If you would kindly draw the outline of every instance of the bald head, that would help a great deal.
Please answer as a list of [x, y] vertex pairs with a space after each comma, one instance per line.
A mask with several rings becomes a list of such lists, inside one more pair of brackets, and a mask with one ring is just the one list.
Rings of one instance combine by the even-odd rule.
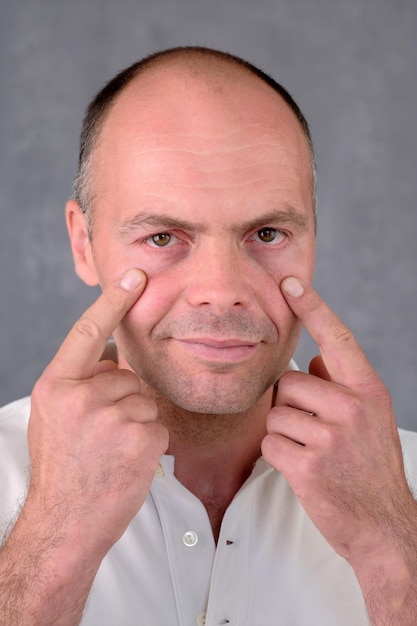
[[[187, 47], [167, 50], [154, 54], [139, 61], [116, 75], [94, 98], [88, 108], [82, 127], [78, 172], [74, 188], [74, 196], [86, 217], [91, 236], [93, 216], [93, 205], [100, 188], [95, 171], [95, 155], [107, 121], [116, 104], [125, 100], [129, 96], [135, 98], [138, 107], [151, 98], [168, 106], [165, 96], [170, 83], [171, 91], [170, 106], [179, 111], [187, 95], [187, 90], [198, 89], [203, 90], [207, 93], [222, 95], [226, 92], [236, 92], [244, 86], [273, 98], [279, 98], [280, 103], [285, 105], [288, 114], [294, 117], [297, 125], [308, 148], [311, 170], [311, 189], [315, 208], [315, 180], [313, 147], [307, 123], [300, 109], [288, 92], [279, 84], [266, 74], [254, 66], [235, 56], [212, 49], [197, 47]], [[177, 81], [182, 87], [176, 92], [171, 87]], [[240, 106], [245, 107], [245, 102], [243, 98]], [[258, 114], [262, 118], [262, 109]]]

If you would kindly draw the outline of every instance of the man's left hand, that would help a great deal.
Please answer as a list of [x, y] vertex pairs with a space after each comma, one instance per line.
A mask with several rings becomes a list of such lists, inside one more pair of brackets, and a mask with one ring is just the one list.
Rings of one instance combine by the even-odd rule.
[[416, 515], [417, 507], [406, 481], [401, 448], [389, 393], [369, 362], [350, 331], [310, 287], [304, 287], [296, 278], [288, 277], [282, 282], [281, 289], [291, 310], [303, 323], [317, 344], [321, 354], [312, 360], [308, 374], [300, 372], [288, 372], [279, 379], [276, 402], [267, 419], [267, 434], [262, 445], [263, 457], [273, 466], [283, 473], [309, 516], [332, 547], [353, 565], [360, 568], [367, 559], [381, 555], [390, 539], [400, 543], [400, 535], [408, 524], [414, 524], [414, 536], [417, 531]]

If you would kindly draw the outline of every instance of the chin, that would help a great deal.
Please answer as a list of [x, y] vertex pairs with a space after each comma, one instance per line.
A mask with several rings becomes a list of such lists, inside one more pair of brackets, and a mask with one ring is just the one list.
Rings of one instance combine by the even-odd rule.
[[163, 403], [168, 403], [188, 412], [209, 415], [231, 415], [246, 412], [253, 408], [265, 393], [274, 383], [275, 379], [257, 381], [257, 385], [254, 380], [234, 381], [227, 380], [223, 382], [218, 380], [214, 383], [207, 380], [188, 381], [184, 384], [167, 385], [165, 380], [162, 384], [155, 381], [151, 383], [147, 382], [152, 389], [151, 393], [155, 399]]
[[193, 401], [177, 399], [174, 403], [177, 407], [190, 413], [196, 414], [213, 415], [234, 415], [246, 412], [252, 408], [256, 403], [249, 402], [245, 403], [241, 401], [237, 402], [235, 399], [227, 401], [218, 401], [217, 399], [199, 398]]

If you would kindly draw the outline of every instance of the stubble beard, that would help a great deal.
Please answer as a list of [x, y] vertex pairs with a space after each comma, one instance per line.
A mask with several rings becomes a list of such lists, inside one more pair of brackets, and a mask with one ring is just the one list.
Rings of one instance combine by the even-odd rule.
[[[152, 353], [139, 344], [135, 336], [134, 328], [122, 323], [115, 334], [119, 350], [127, 364], [141, 379], [144, 394], [154, 399], [158, 406], [158, 420], [165, 424], [173, 435], [175, 431], [182, 439], [205, 440], [226, 436], [243, 428], [259, 410], [259, 404], [265, 412], [263, 397], [285, 371], [295, 349], [302, 326], [295, 324], [285, 343], [279, 347], [278, 331], [269, 319], [257, 323], [243, 316], [220, 319], [204, 315], [204, 319], [176, 322], [174, 330], [168, 323], [158, 328], [153, 334]], [[256, 338], [265, 337], [265, 357], [259, 360], [257, 365], [243, 367], [225, 363], [212, 364], [198, 373], [194, 373], [177, 365], [166, 351], [166, 342], [172, 335], [187, 336], [198, 333], [200, 328], [214, 335], [221, 329], [222, 335]]]

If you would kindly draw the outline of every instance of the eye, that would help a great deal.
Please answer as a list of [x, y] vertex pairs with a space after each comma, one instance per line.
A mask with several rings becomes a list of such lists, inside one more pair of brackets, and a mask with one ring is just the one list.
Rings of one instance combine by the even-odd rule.
[[149, 245], [153, 247], [166, 247], [171, 246], [179, 242], [179, 240], [176, 236], [169, 233], [158, 233], [153, 235], [146, 240]]
[[276, 244], [281, 242], [285, 236], [282, 232], [273, 228], [267, 227], [263, 227], [265, 228], [260, 229], [253, 234], [251, 238], [253, 240], [269, 244]]

